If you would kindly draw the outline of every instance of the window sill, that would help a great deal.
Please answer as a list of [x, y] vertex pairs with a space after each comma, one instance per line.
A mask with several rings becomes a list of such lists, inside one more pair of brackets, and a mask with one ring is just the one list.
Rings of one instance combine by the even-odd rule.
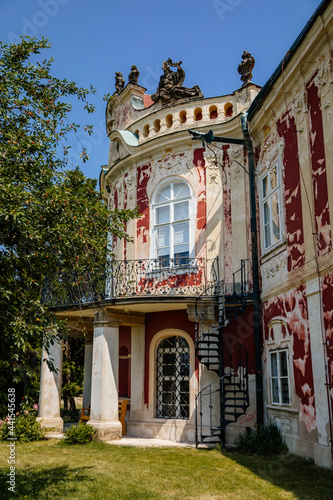
[[281, 412], [286, 411], [284, 412], [298, 414], [299, 412], [300, 411], [296, 409], [291, 407], [291, 406], [278, 405], [266, 404], [266, 409]]
[[278, 255], [284, 251], [287, 247], [287, 242], [285, 241], [280, 241], [273, 246], [266, 250], [262, 252], [261, 259], [260, 257], [261, 264], [263, 264], [272, 258]]

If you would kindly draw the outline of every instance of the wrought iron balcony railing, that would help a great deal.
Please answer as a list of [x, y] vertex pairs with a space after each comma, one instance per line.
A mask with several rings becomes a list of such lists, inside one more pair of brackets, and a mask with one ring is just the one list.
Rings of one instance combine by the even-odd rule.
[[62, 307], [72, 305], [81, 305], [113, 299], [127, 299], [157, 297], [196, 297], [202, 295], [214, 293], [214, 284], [219, 283], [218, 259], [192, 258], [183, 258], [181, 259], [169, 259], [167, 264], [155, 259], [127, 260], [114, 260], [109, 263], [106, 269], [101, 272], [88, 271], [78, 274], [74, 272], [70, 275], [66, 274], [62, 275], [55, 280], [47, 280], [42, 291], [42, 302], [51, 307]]

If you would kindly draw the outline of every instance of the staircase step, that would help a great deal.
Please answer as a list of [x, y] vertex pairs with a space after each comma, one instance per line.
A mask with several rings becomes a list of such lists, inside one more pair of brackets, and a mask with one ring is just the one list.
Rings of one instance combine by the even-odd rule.
[[203, 348], [214, 345], [216, 349], [220, 346], [219, 345], [216, 341], [208, 341], [204, 340], [197, 343], [197, 348]]
[[207, 360], [207, 362], [211, 362], [213, 361], [216, 365], [216, 363], [219, 364], [219, 359], [217, 355], [215, 354], [208, 355], [207, 353], [201, 354], [200, 353], [196, 355], [201, 363], [201, 360]]
[[213, 350], [218, 351], [219, 346], [217, 344], [213, 343], [207, 343], [203, 344], [200, 344], [196, 347], [196, 351], [207, 350]]
[[204, 359], [210, 360], [214, 359], [214, 363], [215, 362], [219, 363], [219, 359], [217, 355], [212, 353], [210, 353], [211, 355], [206, 354], [208, 353], [198, 353], [197, 356], [199, 360]]
[[211, 438], [211, 440], [210, 441], [206, 441], [207, 444], [216, 444], [221, 442], [221, 440], [217, 437], [212, 438], [212, 437], [208, 435], [208, 436], [203, 437], [202, 435], [201, 440], [200, 442], [199, 440], [199, 443], [203, 443], [206, 439]]
[[233, 402], [242, 401], [246, 401], [246, 397], [245, 396], [241, 397], [235, 397], [229, 396], [229, 397], [224, 395], [224, 397], [225, 401], [232, 400]]
[[220, 432], [220, 428], [211, 428], [211, 433], [209, 434], [204, 434], [200, 437], [203, 439], [212, 438], [216, 438], [217, 436], [216, 432]]

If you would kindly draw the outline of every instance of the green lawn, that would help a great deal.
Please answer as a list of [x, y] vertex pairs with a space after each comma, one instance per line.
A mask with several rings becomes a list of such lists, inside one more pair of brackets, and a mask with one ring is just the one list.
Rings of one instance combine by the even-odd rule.
[[77, 499], [113, 499], [200, 499], [307, 499], [312, 500], [333, 499], [333, 471], [317, 468], [309, 462], [288, 455], [271, 458], [245, 455], [232, 452], [221, 454], [214, 450], [201, 450], [177, 448], [147, 448], [117, 447], [98, 442], [82, 445], [68, 446], [53, 440], [16, 445], [16, 495], [11, 494], [6, 483], [8, 449], [5, 442], [0, 442], [1, 471], [0, 498]]

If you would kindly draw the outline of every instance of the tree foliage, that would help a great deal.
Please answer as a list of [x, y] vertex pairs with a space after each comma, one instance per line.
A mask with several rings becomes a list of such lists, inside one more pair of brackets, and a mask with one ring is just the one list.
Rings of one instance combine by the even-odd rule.
[[[0, 44], [0, 317], [2, 342], [0, 358], [0, 389], [2, 394], [7, 385], [21, 387], [21, 398], [27, 396], [28, 381], [34, 376], [36, 364], [46, 327], [51, 327], [59, 336], [66, 332], [66, 324], [57, 320], [53, 311], [42, 303], [41, 295], [46, 283], [59, 283], [64, 276], [93, 274], [104, 269], [107, 258], [107, 234], [113, 234], [121, 238], [127, 238], [125, 231], [127, 221], [137, 215], [137, 211], [125, 210], [110, 212], [96, 189], [96, 181], [85, 177], [79, 168], [69, 169], [67, 163], [68, 147], [66, 143], [67, 137], [78, 130], [78, 126], [70, 120], [72, 105], [66, 102], [76, 100], [90, 113], [95, 110], [86, 99], [96, 90], [80, 88], [73, 82], [57, 78], [51, 74], [52, 59], [39, 61], [41, 52], [51, 47], [46, 39], [37, 40], [26, 37], [18, 44]], [[89, 135], [93, 132], [90, 125], [84, 128]], [[85, 161], [88, 156], [83, 148], [81, 155]]]

